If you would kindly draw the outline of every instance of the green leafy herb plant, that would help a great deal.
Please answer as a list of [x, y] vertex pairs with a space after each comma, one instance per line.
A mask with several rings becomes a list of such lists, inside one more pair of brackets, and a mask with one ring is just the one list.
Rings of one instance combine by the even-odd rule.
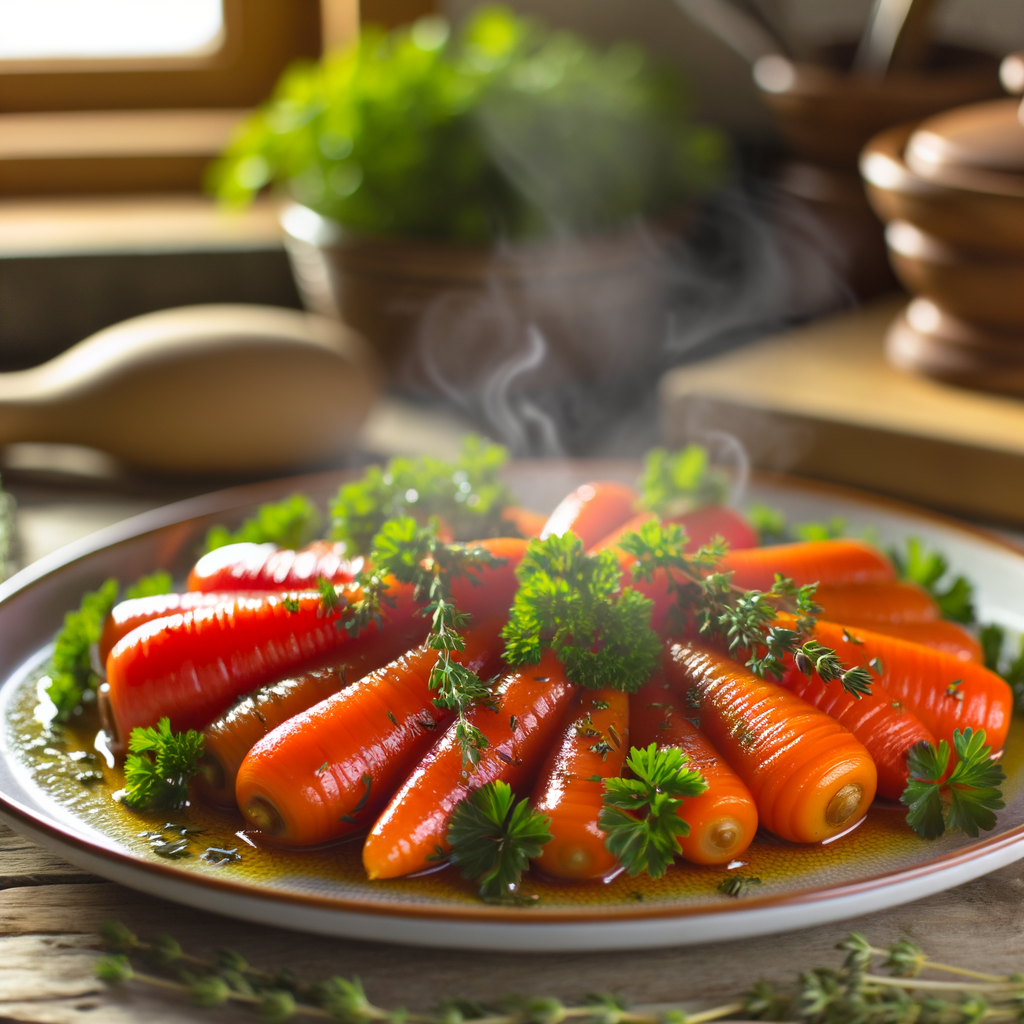
[[291, 549], [302, 548], [320, 535], [323, 523], [319, 509], [309, 497], [296, 493], [279, 501], [261, 505], [254, 516], [247, 518], [237, 530], [232, 531], [222, 525], [216, 525], [207, 532], [203, 550], [208, 552], [233, 543], [247, 542], [260, 544], [273, 543], [282, 548]]
[[129, 751], [124, 768], [125, 786], [120, 798], [125, 805], [136, 811], [181, 810], [188, 800], [190, 779], [198, 772], [198, 761], [203, 749], [203, 735], [193, 730], [177, 733], [172, 731], [169, 719], [165, 717], [154, 727], [138, 727], [132, 730], [128, 746]]

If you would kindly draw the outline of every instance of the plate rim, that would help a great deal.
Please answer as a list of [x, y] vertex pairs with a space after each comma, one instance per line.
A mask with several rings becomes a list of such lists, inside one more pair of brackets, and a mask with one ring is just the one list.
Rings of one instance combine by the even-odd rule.
[[[169, 885], [215, 892], [231, 901], [254, 901], [263, 905], [293, 907], [339, 915], [441, 922], [449, 926], [502, 925], [542, 927], [577, 926], [606, 929], [625, 924], [677, 920], [683, 924], [704, 918], [720, 920], [737, 914], [820, 906], [887, 889], [891, 890], [1016, 849], [1006, 863], [1024, 858], [1024, 823], [915, 865], [832, 886], [820, 886], [773, 896], [748, 896], [741, 902], [687, 906], [600, 906], [589, 912], [577, 908], [503, 907], [485, 903], [445, 906], [429, 904], [377, 902], [350, 896], [329, 896], [281, 890], [188, 871], [174, 865], [149, 861], [133, 853], [90, 840], [56, 818], [23, 803], [0, 788], [0, 817], [21, 824], [26, 831], [40, 833], [57, 848], [68, 849], [116, 868], [125, 868]], [[278, 478], [226, 488], [159, 507], [121, 521], [57, 549], [0, 584], [0, 604], [48, 576], [80, 560], [114, 546], [187, 521], [248, 506], [265, 498], [265, 491], [340, 483], [361, 473], [360, 469], [342, 469]], [[849, 487], [785, 474], [753, 471], [751, 481], [790, 490], [840, 498], [934, 523], [973, 536], [1024, 559], [1024, 546], [977, 525], [900, 500]], [[570, 460], [566, 465], [593, 469], [638, 465], [635, 460]], [[551, 465], [547, 460], [517, 460], [509, 466], [528, 474], [531, 465]]]

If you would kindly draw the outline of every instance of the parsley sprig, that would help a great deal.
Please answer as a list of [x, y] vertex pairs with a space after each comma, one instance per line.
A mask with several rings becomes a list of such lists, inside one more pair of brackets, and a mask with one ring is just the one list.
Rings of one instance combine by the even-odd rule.
[[169, 718], [163, 717], [155, 727], [138, 727], [132, 730], [129, 740], [129, 752], [125, 765], [125, 788], [120, 800], [127, 806], [136, 811], [182, 810], [188, 798], [189, 782], [198, 770], [198, 760], [203, 751], [204, 741], [202, 734], [194, 730], [178, 733], [172, 732]]
[[927, 548], [918, 537], [909, 537], [906, 542], [905, 551], [894, 548], [888, 552], [900, 578], [916, 583], [928, 591], [936, 600], [944, 618], [966, 624], [975, 622], [974, 587], [966, 577], [958, 575], [944, 582], [949, 570], [948, 560], [939, 552]]
[[451, 862], [461, 867], [463, 878], [479, 880], [481, 897], [490, 900], [506, 900], [517, 897], [522, 872], [529, 866], [530, 860], [539, 856], [544, 845], [553, 839], [549, 831], [550, 818], [532, 809], [527, 798], [516, 801], [508, 784], [501, 781], [494, 781], [486, 784], [461, 801], [454, 810], [446, 838], [452, 849]]
[[605, 778], [603, 805], [598, 821], [599, 827], [606, 835], [605, 845], [632, 877], [645, 871], [653, 878], [661, 877], [681, 850], [677, 837], [689, 835], [689, 826], [678, 814], [684, 798], [701, 795], [708, 787], [700, 772], [688, 767], [689, 758], [676, 747], [659, 751], [653, 742], [647, 749], [632, 747], [626, 763], [634, 778]]
[[[635, 559], [633, 577], [651, 583], [657, 575], [664, 579], [676, 602], [672, 610], [678, 629], [690, 621], [697, 625], [702, 635], [717, 637], [726, 643], [731, 655], [746, 653], [746, 666], [763, 678], [782, 679], [788, 656], [805, 675], [816, 671], [824, 682], [838, 680], [846, 691], [858, 697], [871, 692], [871, 673], [861, 667], [846, 668], [835, 651], [810, 638], [821, 609], [814, 601], [816, 584], [798, 586], [791, 580], [778, 574], [770, 591], [740, 591], [731, 584], [731, 573], [718, 572], [716, 568], [727, 548], [722, 544], [708, 545], [689, 555], [685, 553], [687, 537], [680, 526], [653, 520], [643, 524], [637, 532], [625, 534], [619, 546]], [[781, 610], [793, 613], [795, 629], [775, 624]]]
[[953, 738], [957, 762], [951, 774], [946, 778], [950, 757], [949, 744], [943, 739], [936, 746], [924, 742], [917, 744], [908, 752], [907, 761], [910, 778], [901, 800], [908, 807], [907, 822], [922, 838], [934, 839], [948, 830], [960, 829], [971, 837], [977, 837], [980, 830], [991, 830], [996, 824], [995, 811], [1004, 807], [1000, 786], [1006, 777], [1002, 767], [991, 759], [992, 751], [985, 743], [986, 732], [969, 729], [954, 731]]
[[594, 689], [608, 687], [634, 693], [656, 668], [662, 644], [650, 624], [652, 602], [631, 588], [620, 589], [622, 573], [613, 551], [585, 554], [581, 540], [570, 532], [563, 536], [531, 541], [516, 573], [519, 585], [503, 635], [506, 640], [505, 658], [512, 665], [537, 664], [544, 649], [553, 650], [565, 668], [567, 678], [575, 684]]
[[231, 531], [219, 524], [211, 528], [206, 535], [204, 551], [208, 552], [229, 544], [242, 542], [261, 543], [273, 543], [283, 548], [296, 549], [303, 547], [319, 536], [323, 523], [321, 514], [315, 503], [308, 497], [300, 493], [295, 493], [279, 501], [261, 505], [254, 516], [247, 518], [236, 531]]
[[725, 474], [710, 465], [708, 451], [700, 445], [692, 444], [674, 453], [662, 448], [651, 449], [646, 455], [643, 472], [639, 482], [642, 505], [664, 518], [683, 514], [705, 504], [722, 504], [728, 499], [729, 482]]

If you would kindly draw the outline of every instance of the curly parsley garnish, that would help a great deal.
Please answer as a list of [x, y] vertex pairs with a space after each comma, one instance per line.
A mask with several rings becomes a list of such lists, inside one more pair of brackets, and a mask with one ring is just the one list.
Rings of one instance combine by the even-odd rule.
[[297, 493], [278, 501], [260, 506], [255, 515], [243, 521], [242, 525], [233, 532], [221, 525], [216, 525], [209, 530], [205, 540], [204, 551], [208, 552], [229, 544], [242, 542], [261, 543], [273, 543], [283, 548], [296, 549], [303, 547], [319, 536], [323, 524], [321, 515], [314, 502], [305, 495]]
[[660, 448], [651, 449], [645, 458], [644, 469], [639, 482], [643, 506], [664, 518], [683, 514], [703, 505], [726, 503], [729, 492], [729, 482], [724, 474], [710, 465], [707, 449], [695, 444], [691, 444], [681, 450], [673, 452]]
[[613, 551], [585, 554], [582, 541], [570, 532], [563, 536], [531, 541], [516, 573], [520, 585], [502, 635], [506, 639], [505, 658], [512, 665], [537, 664], [544, 649], [553, 650], [565, 668], [567, 678], [575, 684], [594, 689], [609, 687], [634, 693], [656, 668], [662, 645], [649, 623], [652, 602], [631, 588], [619, 589], [622, 574]]
[[492, 900], [505, 900], [517, 894], [522, 873], [528, 866], [530, 860], [539, 856], [544, 845], [553, 839], [549, 831], [550, 819], [531, 808], [527, 799], [515, 801], [509, 784], [495, 780], [486, 784], [461, 801], [454, 809], [446, 839], [452, 848], [451, 862], [460, 866], [464, 878], [479, 880], [481, 897]]
[[[833, 650], [809, 638], [821, 610], [814, 600], [816, 584], [797, 586], [793, 581], [778, 574], [770, 591], [739, 591], [731, 583], [731, 574], [715, 571], [726, 549], [720, 544], [702, 548], [692, 555], [685, 554], [686, 536], [680, 526], [651, 520], [620, 540], [621, 548], [636, 559], [633, 576], [650, 584], [659, 573], [677, 600], [673, 610], [678, 628], [691, 621], [698, 625], [701, 634], [716, 636], [727, 643], [730, 655], [747, 652], [746, 666], [763, 678], [781, 679], [786, 669], [785, 659], [791, 655], [801, 673], [817, 672], [825, 683], [838, 679], [846, 691], [858, 697], [871, 692], [871, 675], [862, 667], [846, 668]], [[795, 629], [774, 624], [781, 610], [792, 611]]]
[[182, 810], [188, 798], [189, 782], [198, 770], [198, 760], [203, 751], [204, 741], [202, 734], [194, 730], [178, 733], [172, 732], [169, 718], [163, 717], [155, 727], [135, 727], [129, 738], [129, 752], [125, 765], [125, 788], [120, 800], [127, 806], [136, 811]]
[[351, 554], [368, 554], [373, 545], [375, 537], [386, 522], [393, 518], [411, 517], [424, 526], [431, 517], [437, 517], [457, 540], [482, 539], [514, 533], [514, 528], [501, 515], [512, 502], [511, 492], [498, 475], [508, 457], [505, 449], [472, 435], [464, 439], [460, 455], [454, 463], [426, 456], [418, 459], [394, 458], [384, 467], [370, 467], [361, 480], [342, 486], [331, 508], [331, 537], [345, 541]]
[[633, 747], [625, 763], [636, 778], [609, 778], [604, 780], [603, 808], [598, 819], [599, 827], [606, 835], [605, 845], [632, 877], [645, 870], [651, 878], [661, 877], [681, 850], [677, 837], [689, 835], [689, 826], [677, 813], [685, 798], [698, 796], [708, 788], [700, 772], [688, 767], [689, 758], [675, 747], [659, 751], [655, 743], [645, 749]]
[[975, 621], [974, 587], [966, 577], [958, 575], [944, 585], [943, 581], [949, 571], [949, 563], [941, 553], [927, 548], [918, 537], [909, 537], [906, 542], [906, 550], [890, 549], [889, 555], [900, 578], [916, 583], [928, 591], [935, 599], [944, 618], [969, 625]]
[[1005, 807], [999, 787], [1006, 779], [1002, 766], [991, 759], [992, 751], [985, 743], [986, 732], [969, 729], [954, 731], [953, 740], [958, 761], [949, 777], [945, 779], [950, 757], [949, 744], [943, 739], [936, 746], [923, 742], [912, 747], [907, 757], [910, 779], [901, 800], [908, 808], [907, 823], [923, 838], [934, 839], [948, 830], [960, 829], [971, 837], [977, 837], [980, 830], [991, 830], [996, 824], [995, 810]]

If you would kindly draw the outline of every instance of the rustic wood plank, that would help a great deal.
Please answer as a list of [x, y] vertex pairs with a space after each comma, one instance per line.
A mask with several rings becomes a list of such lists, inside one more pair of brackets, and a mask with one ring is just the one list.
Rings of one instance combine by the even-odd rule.
[[67, 884], [81, 882], [96, 881], [94, 876], [68, 863], [56, 855], [49, 852], [0, 823], [0, 889], [60, 883]]

